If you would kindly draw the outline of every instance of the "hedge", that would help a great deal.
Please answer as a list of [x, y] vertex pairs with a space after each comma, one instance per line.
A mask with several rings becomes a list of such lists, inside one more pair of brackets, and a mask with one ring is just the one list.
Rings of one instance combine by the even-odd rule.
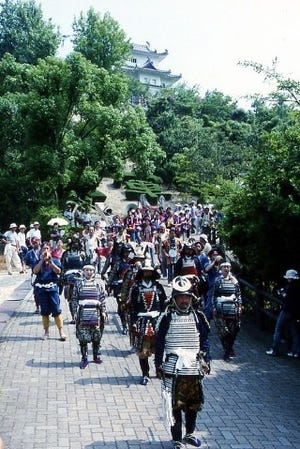
[[139, 201], [140, 197], [141, 194], [145, 194], [147, 199], [150, 203], [151, 204], [155, 204], [157, 203], [158, 195], [148, 191], [142, 190], [133, 190], [127, 189], [125, 192], [126, 200], [129, 201]]
[[148, 181], [136, 180], [129, 180], [125, 182], [125, 189], [128, 190], [140, 190], [142, 194], [143, 193], [150, 192], [156, 195], [160, 195], [162, 191], [161, 186], [152, 182]]
[[105, 202], [107, 197], [103, 192], [99, 191], [95, 191], [91, 194], [91, 198], [93, 203], [98, 202]]

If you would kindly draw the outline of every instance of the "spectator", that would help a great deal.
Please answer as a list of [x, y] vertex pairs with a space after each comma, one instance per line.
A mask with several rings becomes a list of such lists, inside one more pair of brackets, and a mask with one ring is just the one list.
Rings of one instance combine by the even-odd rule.
[[42, 248], [39, 260], [32, 270], [37, 276], [35, 284], [36, 289], [36, 293], [41, 310], [44, 332], [43, 339], [45, 340], [49, 338], [50, 314], [54, 317], [56, 325], [59, 331], [61, 341], [65, 341], [66, 337], [63, 330], [63, 322], [61, 312], [59, 293], [59, 276], [61, 272], [60, 263], [58, 259], [52, 258], [50, 251], [50, 245], [46, 242]]
[[9, 275], [12, 275], [13, 266], [17, 269], [20, 274], [24, 273], [19, 255], [19, 244], [18, 235], [16, 231], [17, 229], [17, 223], [11, 223], [8, 231], [4, 232], [4, 239], [1, 240], [5, 243], [4, 254], [5, 257], [7, 270]]
[[53, 248], [51, 248], [51, 253], [52, 257], [57, 259], [60, 260], [61, 260], [62, 257], [65, 250], [63, 244], [63, 242], [60, 238], [57, 242], [55, 247]]
[[26, 243], [26, 235], [25, 230], [26, 232], [26, 226], [23, 224], [22, 223], [19, 227], [18, 239], [19, 245], [19, 256], [21, 261], [22, 267], [24, 272], [27, 273], [27, 270], [25, 260], [24, 260], [28, 250]]
[[55, 249], [59, 240], [60, 240], [61, 236], [61, 231], [60, 231], [58, 223], [54, 223], [52, 229], [51, 229], [49, 234], [50, 236], [50, 245], [51, 249]]
[[286, 285], [283, 290], [282, 295], [283, 302], [282, 307], [277, 319], [274, 332], [272, 345], [271, 349], [266, 351], [266, 355], [278, 356], [282, 329], [287, 325], [291, 334], [292, 342], [291, 346], [287, 354], [290, 357], [299, 357], [300, 352], [299, 339], [299, 335], [296, 321], [300, 319], [300, 292], [299, 275], [297, 271], [293, 269], [289, 269], [284, 276], [286, 280]]
[[63, 213], [63, 216], [67, 219], [69, 223], [69, 227], [70, 227], [74, 226], [75, 222], [74, 221], [74, 211], [72, 210], [72, 206], [71, 204], [67, 204]]
[[37, 265], [37, 264], [40, 259], [40, 241], [38, 238], [34, 237], [33, 239], [32, 237], [32, 247], [27, 253], [25, 257], [25, 263], [30, 267], [32, 272], [31, 277], [31, 284], [33, 287], [33, 292], [35, 303], [36, 308], [35, 313], [39, 313], [39, 304], [35, 286], [36, 280], [36, 276], [33, 271], [34, 266]]
[[32, 238], [35, 237], [42, 241], [42, 238], [40, 228], [39, 230], [40, 225], [38, 221], [33, 222], [33, 226], [28, 232], [26, 236], [28, 240], [28, 246], [30, 247], [34, 246], [32, 244]]

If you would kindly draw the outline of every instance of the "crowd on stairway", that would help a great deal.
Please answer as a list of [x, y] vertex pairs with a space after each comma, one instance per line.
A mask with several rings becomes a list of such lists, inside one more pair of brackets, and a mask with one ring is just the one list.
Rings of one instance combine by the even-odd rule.
[[[21, 274], [30, 268], [32, 275], [32, 281], [36, 310], [42, 316], [43, 340], [49, 339], [51, 315], [55, 321], [61, 342], [66, 340], [60, 298], [63, 293], [67, 302], [81, 352], [80, 369], [85, 369], [89, 363], [89, 343], [92, 347], [92, 359], [94, 363], [102, 363], [100, 350], [102, 337], [108, 318], [105, 298], [108, 293], [114, 296], [123, 334], [129, 338], [129, 342], [138, 357], [141, 371], [141, 385], [146, 386], [150, 380], [149, 357], [155, 356], [156, 375], [162, 382], [165, 417], [171, 432], [175, 449], [183, 448], [185, 442], [197, 447], [202, 443], [194, 433], [197, 413], [203, 406], [202, 378], [209, 373], [211, 360], [209, 338], [210, 322], [214, 321], [216, 330], [224, 351], [224, 361], [230, 362], [235, 355], [234, 344], [241, 326], [242, 298], [239, 282], [232, 272], [218, 237], [218, 225], [222, 219], [222, 214], [192, 201], [190, 204], [176, 204], [174, 208], [130, 208], [125, 216], [114, 215], [108, 224], [103, 217], [93, 221], [87, 210], [80, 219], [81, 225], [74, 227], [74, 216], [68, 215], [69, 225], [62, 231], [58, 221], [53, 223], [47, 235], [42, 237], [39, 222], [34, 222], [26, 233], [26, 226], [12, 223], [2, 237], [8, 275], [12, 274], [14, 269]], [[273, 355], [278, 354], [278, 338], [284, 322], [291, 324], [293, 330], [295, 317], [289, 317], [290, 310], [286, 310], [276, 327], [273, 349], [266, 353]], [[299, 353], [299, 337], [297, 332], [293, 332], [290, 355], [297, 357]], [[295, 270], [288, 270], [285, 276], [289, 284], [299, 286], [299, 276]], [[186, 433], [183, 438], [182, 429], [184, 421]], [[291, 287], [285, 291], [289, 299]], [[293, 298], [289, 300], [294, 304], [295, 294], [293, 289]]]

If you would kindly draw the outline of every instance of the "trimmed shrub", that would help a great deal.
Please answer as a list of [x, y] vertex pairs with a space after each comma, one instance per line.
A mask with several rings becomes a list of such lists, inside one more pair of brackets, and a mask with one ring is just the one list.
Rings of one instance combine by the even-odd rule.
[[129, 180], [131, 180], [135, 179], [136, 174], [135, 176], [134, 172], [125, 172], [123, 176], [123, 183]]
[[147, 177], [147, 181], [152, 182], [152, 183], [161, 185], [163, 183], [162, 178], [159, 177], [159, 176], [152, 174], [154, 175], [150, 175]]
[[91, 195], [92, 203], [94, 204], [96, 202], [105, 202], [107, 197], [103, 192], [99, 191], [94, 191]]
[[139, 180], [133, 179], [135, 180], [130, 180], [125, 182], [125, 189], [132, 190], [140, 190], [143, 192], [140, 193], [144, 193], [143, 191], [154, 192], [156, 194], [161, 194], [161, 186], [152, 182], [145, 181]]
[[126, 190], [125, 191], [125, 196], [127, 201], [139, 201], [140, 195], [146, 192], [138, 190], [132, 190], [128, 189]]
[[113, 187], [117, 189], [121, 188], [122, 185], [122, 181], [120, 180], [113, 180]]

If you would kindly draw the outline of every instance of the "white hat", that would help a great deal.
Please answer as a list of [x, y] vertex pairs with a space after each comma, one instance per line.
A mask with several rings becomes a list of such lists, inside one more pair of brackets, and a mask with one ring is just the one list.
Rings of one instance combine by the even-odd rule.
[[40, 222], [36, 221], [32, 224], [35, 225], [39, 225], [39, 223]]
[[26, 226], [23, 224], [22, 223], [19, 227], [19, 229], [26, 229]]
[[208, 238], [206, 234], [200, 234], [199, 238], [201, 238], [206, 242], [208, 242]]
[[293, 269], [288, 269], [290, 270], [287, 270], [285, 275], [284, 278], [287, 279], [292, 279], [296, 280], [299, 279], [299, 276], [297, 271]]
[[16, 223], [11, 223], [9, 227], [9, 229], [16, 228], [18, 227]]

